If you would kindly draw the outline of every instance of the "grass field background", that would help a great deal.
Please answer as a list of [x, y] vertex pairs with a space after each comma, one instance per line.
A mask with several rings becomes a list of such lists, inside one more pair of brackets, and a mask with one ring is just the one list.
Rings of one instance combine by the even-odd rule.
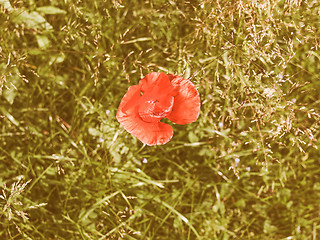
[[[113, 0], [98, 1], [70, 0], [0, 0], [0, 239], [173, 239], [224, 239], [320, 239], [320, 156], [319, 152], [320, 120], [320, 3], [316, 0], [237, 0], [233, 1]], [[122, 128], [115, 118], [118, 105], [129, 86], [137, 84], [142, 77], [153, 70], [182, 76], [189, 79], [196, 85], [201, 97], [201, 112], [197, 121], [187, 125], [173, 125], [174, 135], [171, 141], [163, 146], [146, 147]]]

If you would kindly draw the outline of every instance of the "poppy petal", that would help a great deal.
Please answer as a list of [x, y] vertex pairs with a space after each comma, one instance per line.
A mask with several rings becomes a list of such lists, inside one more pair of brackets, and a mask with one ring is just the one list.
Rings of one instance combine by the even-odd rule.
[[170, 125], [160, 122], [146, 122], [142, 120], [137, 116], [130, 115], [122, 118], [121, 117], [121, 121], [118, 119], [124, 128], [130, 133], [134, 136], [138, 138], [141, 142], [150, 146], [154, 145], [158, 145], [167, 143], [172, 138], [173, 134], [173, 130]]
[[187, 124], [193, 122], [198, 118], [200, 111], [200, 99], [199, 94], [196, 88], [192, 82], [188, 79], [184, 79], [176, 75], [168, 75], [169, 79], [170, 79], [172, 84], [179, 91], [175, 97], [174, 104], [171, 113], [166, 116], [169, 120], [175, 123], [180, 124]]
[[159, 72], [152, 72], [148, 74], [145, 77], [139, 81], [139, 87], [140, 85], [142, 93], [147, 93], [155, 96], [156, 97], [165, 94], [170, 94], [174, 89], [168, 77], [165, 73]]
[[127, 131], [144, 143], [151, 146], [154, 145], [165, 144], [171, 139], [173, 135], [173, 131], [170, 125], [158, 121], [154, 122], [146, 122], [142, 120], [139, 114], [139, 107], [141, 102], [140, 89], [139, 85], [135, 85], [130, 87], [120, 103], [116, 117], [117, 119], [126, 130]]
[[117, 119], [119, 114], [119, 116], [127, 113], [127, 111], [133, 111], [138, 104], [139, 104], [141, 96], [140, 95], [140, 89], [139, 85], [134, 85], [129, 87], [127, 92], [122, 99], [119, 106], [117, 114]]
[[130, 133], [135, 136], [142, 142], [150, 146], [155, 145], [160, 145], [169, 142], [173, 135], [173, 130], [171, 126], [167, 124], [160, 122], [148, 123], [141, 121], [142, 122], [137, 122], [137, 125], [133, 132]]

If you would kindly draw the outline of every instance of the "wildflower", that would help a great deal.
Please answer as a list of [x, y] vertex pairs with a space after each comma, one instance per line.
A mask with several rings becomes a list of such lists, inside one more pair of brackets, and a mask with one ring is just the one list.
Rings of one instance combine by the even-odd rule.
[[159, 121], [165, 117], [177, 124], [187, 124], [193, 122], [198, 118], [200, 110], [200, 99], [198, 91], [190, 80], [184, 79], [176, 75], [169, 75], [157, 72], [151, 72], [139, 81], [139, 85], [131, 86], [121, 101], [116, 118], [127, 131], [144, 143], [150, 146], [164, 144], [168, 142], [173, 137], [173, 131], [170, 125]]
[[240, 161], [240, 159], [239, 158], [235, 158], [235, 166], [237, 167]]
[[273, 97], [276, 91], [276, 89], [272, 88], [265, 88], [263, 94], [264, 95], [268, 98], [269, 98]]

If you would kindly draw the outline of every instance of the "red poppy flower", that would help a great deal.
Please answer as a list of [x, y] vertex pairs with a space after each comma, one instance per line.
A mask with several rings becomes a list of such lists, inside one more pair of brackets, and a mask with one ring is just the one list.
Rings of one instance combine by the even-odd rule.
[[121, 101], [116, 117], [121, 124], [127, 131], [147, 145], [158, 145], [167, 143], [173, 137], [173, 131], [170, 125], [160, 122], [161, 119], [166, 117], [171, 121], [178, 124], [185, 124], [193, 122], [198, 118], [200, 110], [200, 99], [199, 94], [192, 82], [188, 79], [184, 79], [176, 75], [169, 75], [157, 72], [151, 72], [139, 81], [139, 85], [131, 86]]

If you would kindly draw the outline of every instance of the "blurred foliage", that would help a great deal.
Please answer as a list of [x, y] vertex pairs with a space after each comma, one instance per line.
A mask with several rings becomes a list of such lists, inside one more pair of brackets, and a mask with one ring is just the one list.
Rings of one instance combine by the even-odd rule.
[[[0, 239], [318, 239], [320, 235], [320, 187], [319, 148], [320, 120], [319, 75], [320, 3], [313, 0], [222, 1], [116, 0], [92, 1], [70, 0], [39, 1], [27, 0], [0, 0], [0, 189]], [[145, 146], [121, 128], [115, 117], [118, 105], [129, 86], [151, 71], [161, 71], [186, 77], [195, 83], [200, 93], [202, 102], [201, 114], [197, 122], [184, 126], [174, 125], [174, 137], [167, 145], [152, 147]]]

